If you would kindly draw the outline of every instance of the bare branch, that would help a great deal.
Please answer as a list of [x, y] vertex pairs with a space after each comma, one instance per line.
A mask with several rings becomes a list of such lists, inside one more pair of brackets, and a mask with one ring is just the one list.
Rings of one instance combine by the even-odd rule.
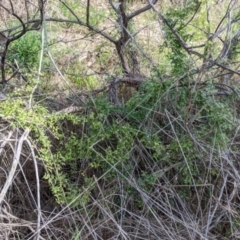
[[90, 11], [89, 13], [90, 9], [90, 0], [87, 0], [87, 9], [86, 22], [88, 27], [89, 25], [89, 19]]
[[61, 19], [53, 18], [49, 18], [45, 20], [47, 21], [64, 22], [68, 22], [75, 23], [79, 24], [88, 28], [96, 33], [100, 34], [102, 36], [111, 42], [114, 43], [117, 41], [107, 34], [103, 32], [105, 30], [100, 30], [91, 25], [88, 24], [79, 19], [79, 18], [75, 13], [65, 2], [61, 1], [60, 1], [71, 13], [76, 19], [75, 21], [73, 20]]
[[128, 20], [129, 20], [142, 13], [151, 9], [152, 8], [151, 4], [155, 5], [156, 4], [158, 0], [152, 0], [152, 3], [147, 5], [147, 6], [144, 7], [135, 11], [127, 16]]

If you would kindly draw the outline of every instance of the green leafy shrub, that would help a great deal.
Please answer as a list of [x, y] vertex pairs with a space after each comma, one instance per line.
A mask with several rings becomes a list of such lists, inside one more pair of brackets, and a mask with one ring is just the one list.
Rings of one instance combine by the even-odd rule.
[[[14, 127], [31, 130], [31, 134], [39, 160], [43, 160], [46, 171], [45, 176], [58, 203], [81, 209], [82, 206], [89, 212], [93, 211], [91, 203], [103, 195], [104, 204], [113, 203], [106, 206], [112, 211], [121, 208], [124, 201], [124, 209], [130, 212], [143, 211], [146, 206], [145, 200], [142, 196], [148, 195], [155, 204], [151, 206], [151, 211], [159, 210], [158, 205], [167, 202], [168, 206], [173, 206], [178, 199], [189, 202], [189, 208], [195, 208], [192, 199], [196, 197], [196, 186], [203, 186], [207, 183], [212, 184], [219, 179], [219, 173], [218, 162], [221, 167], [218, 151], [225, 150], [231, 141], [233, 133], [236, 127], [234, 112], [230, 106], [236, 100], [234, 96], [219, 95], [217, 86], [209, 84], [177, 84], [170, 80], [159, 82], [151, 80], [145, 82], [131, 99], [121, 106], [110, 105], [107, 96], [102, 94], [94, 98], [83, 108], [82, 112], [73, 114], [52, 114], [39, 104], [34, 105], [30, 108], [21, 96], [27, 99], [31, 96], [34, 84], [29, 83], [28, 87], [14, 92], [15, 99], [9, 99], [0, 103], [1, 118], [9, 122]], [[177, 186], [178, 189], [174, 199], [157, 199], [156, 192], [159, 186]], [[201, 199], [209, 199], [209, 188], [201, 191]], [[213, 169], [208, 161], [210, 151], [215, 164]], [[198, 203], [204, 208], [208, 203], [204, 200]]]
[[[166, 181], [170, 184], [187, 185], [192, 186], [202, 183], [206, 169], [203, 160], [210, 151], [219, 151], [219, 149], [225, 149], [231, 140], [232, 133], [235, 129], [234, 114], [229, 106], [231, 98], [219, 97], [214, 85], [195, 86], [194, 90], [188, 85], [177, 86], [170, 81], [158, 82], [149, 80], [141, 86], [140, 90], [125, 104], [121, 106], [115, 106], [110, 104], [105, 95], [99, 96], [89, 103], [81, 114], [51, 114], [43, 107], [35, 104], [32, 108], [28, 108], [22, 98], [10, 100], [0, 103], [1, 117], [11, 122], [11, 126], [30, 129], [39, 155], [39, 159], [43, 160], [46, 168], [45, 177], [48, 181], [54, 195], [59, 203], [71, 204], [75, 206], [83, 206], [90, 202], [98, 190], [96, 180], [101, 178], [101, 185], [110, 184], [106, 191], [111, 195], [119, 195], [119, 191], [115, 186], [122, 181], [127, 198], [132, 199], [132, 204], [140, 209], [144, 204], [141, 199], [131, 198], [139, 193], [139, 189], [151, 195], [159, 181]], [[193, 190], [189, 187], [179, 191], [182, 198], [189, 199]], [[31, 83], [28, 88], [24, 88], [24, 95], [29, 96], [32, 91]], [[209, 180], [216, 177], [216, 172], [212, 171], [208, 176]], [[132, 178], [138, 186], [132, 185]], [[19, 92], [14, 92], [16, 98]], [[49, 136], [47, 129], [52, 132]], [[116, 199], [116, 203], [121, 200]]]
[[[188, 86], [176, 86], [169, 81], [161, 82], [149, 81], [143, 84], [139, 92], [123, 106], [112, 106], [104, 96], [96, 98], [93, 104], [89, 104], [85, 115], [61, 118], [72, 122], [72, 127], [79, 131], [72, 131], [70, 135], [64, 134], [64, 128], [61, 135], [65, 136], [62, 140], [61, 148], [53, 155], [54, 165], [50, 169], [56, 169], [47, 176], [53, 187], [53, 192], [60, 203], [71, 202], [77, 199], [74, 204], [87, 204], [96, 188], [95, 179], [100, 178], [102, 182], [116, 184], [119, 179], [124, 183], [124, 188], [129, 197], [138, 194], [138, 190], [127, 181], [132, 176], [142, 189], [150, 194], [153, 190], [156, 183], [166, 174], [173, 184], [176, 178], [179, 185], [187, 185], [202, 184], [200, 175], [204, 175], [205, 169], [203, 160], [206, 154], [198, 149], [205, 147], [206, 151], [212, 151], [211, 148], [218, 149], [224, 149], [231, 139], [231, 134], [235, 126], [233, 113], [229, 107], [227, 99], [215, 97], [216, 90], [212, 87], [200, 87], [193, 90]], [[181, 191], [182, 197], [187, 198], [191, 196], [191, 188], [186, 188]], [[162, 174], [152, 171], [154, 166], [161, 169], [166, 169], [166, 173]], [[118, 190], [110, 187], [109, 193], [118, 195]], [[138, 201], [135, 206], [141, 207], [142, 203]], [[67, 168], [68, 174], [63, 170]]]
[[[164, 25], [165, 36], [165, 40], [164, 44], [160, 48], [161, 52], [165, 52], [166, 57], [170, 62], [171, 70], [171, 74], [175, 75], [179, 75], [188, 72], [192, 65], [190, 60], [189, 55], [183, 47], [178, 39], [167, 25]], [[197, 7], [197, 3], [193, 2], [183, 9], [178, 7], [173, 7], [169, 9], [166, 14], [166, 19], [170, 25], [179, 35], [184, 42], [190, 42], [194, 37], [194, 35], [190, 33], [192, 32], [186, 31], [186, 23], [190, 15], [194, 12], [196, 7]]]

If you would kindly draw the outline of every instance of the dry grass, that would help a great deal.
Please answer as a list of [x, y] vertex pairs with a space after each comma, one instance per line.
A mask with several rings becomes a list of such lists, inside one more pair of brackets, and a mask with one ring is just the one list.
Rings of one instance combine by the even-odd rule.
[[[12, 240], [19, 239], [64, 239], [105, 240], [109, 239], [138, 240], [173, 240], [177, 239], [202, 240], [235, 240], [240, 239], [240, 203], [239, 126], [239, 122], [230, 142], [220, 149], [215, 146], [209, 146], [192, 137], [202, 158], [196, 158], [193, 164], [202, 169], [203, 175], [199, 176], [199, 182], [191, 185], [177, 182], [182, 174], [180, 166], [191, 169], [183, 151], [176, 164], [157, 164], [153, 159], [149, 150], [142, 146], [133, 146], [128, 153], [136, 171], [129, 171], [124, 164], [118, 162], [114, 165], [110, 163], [110, 169], [114, 171], [116, 177], [110, 182], [105, 182], [104, 177], [109, 172], [91, 172], [92, 184], [78, 194], [76, 201], [93, 187], [88, 204], [81, 207], [74, 207], [70, 204], [61, 205], [56, 202], [48, 182], [43, 178], [46, 171], [44, 163], [39, 160], [35, 143], [28, 130], [11, 127], [11, 122], [0, 119], [0, 239]], [[47, 22], [45, 28], [46, 32], [45, 39], [50, 44], [45, 52], [47, 58], [51, 59], [51, 63], [43, 69], [41, 81], [37, 85], [37, 90], [47, 96], [44, 100], [50, 110], [55, 111], [85, 102], [85, 98], [81, 100], [83, 89], [92, 89], [89, 85], [79, 84], [75, 79], [80, 78], [81, 83], [93, 76], [93, 87], [101, 87], [110, 79], [111, 75], [121, 74], [120, 63], [113, 46], [103, 38], [91, 33], [78, 25]], [[138, 32], [133, 44], [136, 49], [141, 49], [146, 55], [140, 54], [141, 72], [148, 77], [153, 69], [152, 63], [145, 59], [149, 55], [155, 64], [159, 63], [158, 47], [162, 42], [162, 30], [153, 12], [148, 12], [136, 19], [136, 27], [133, 23], [134, 32]], [[176, 122], [183, 126], [183, 130], [188, 133], [181, 119], [174, 117], [166, 110], [163, 115], [168, 120], [166, 129], [155, 126], [152, 119], [148, 119], [149, 123], [158, 132], [170, 139], [178, 139], [174, 126]], [[95, 0], [93, 4], [101, 11], [106, 11], [107, 16], [104, 25], [108, 33], [114, 28], [114, 24], [106, 7], [107, 1]], [[146, 190], [139, 180], [143, 171], [140, 167], [153, 176], [159, 176], [151, 189]], [[63, 11], [59, 7], [59, 2], [49, 1], [47, 7], [47, 16], [52, 17], [64, 17]], [[217, 70], [198, 77], [204, 79], [210, 77], [219, 78]], [[8, 22], [8, 15], [0, 12], [0, 22]], [[23, 1], [17, 1], [16, 5], [21, 16]], [[235, 102], [236, 123], [239, 109], [238, 103]], [[136, 2], [130, 9], [142, 6], [142, 2]], [[69, 123], [67, 127], [70, 132], [76, 130]], [[119, 164], [126, 174], [122, 173], [115, 165]], [[58, 149], [62, 145], [54, 142], [54, 148]], [[162, 8], [170, 3], [163, 0]], [[129, 185], [133, 189], [134, 195], [129, 192]], [[184, 147], [178, 142], [179, 150]], [[80, 1], [83, 7], [87, 1]], [[194, 174], [189, 170], [190, 177]], [[233, 74], [232, 79], [238, 78]], [[215, 178], [208, 177], [214, 174]], [[189, 195], [183, 195], [186, 191]], [[178, 173], [174, 171], [180, 169]], [[180, 4], [184, 5], [182, 0]]]
[[[151, 239], [155, 240], [170, 239], [227, 239], [240, 239], [239, 224], [239, 209], [240, 205], [239, 192], [240, 179], [239, 152], [233, 149], [239, 149], [239, 137], [233, 137], [231, 144], [223, 150], [210, 154], [212, 150], [205, 146], [201, 146], [206, 153], [201, 161], [196, 163], [200, 167], [205, 169], [205, 175], [207, 182], [201, 178], [201, 184], [189, 185], [178, 184], [177, 176], [182, 172], [172, 174], [173, 167], [163, 168], [145, 154], [148, 150], [143, 148], [138, 150], [140, 156], [132, 156], [134, 161], [141, 157], [142, 165], [146, 167], [151, 174], [160, 176], [151, 191], [147, 191], [139, 182], [138, 173], [130, 172], [124, 175], [114, 165], [110, 166], [115, 172], [115, 181], [106, 183], [102, 180], [107, 172], [95, 178], [91, 185], [96, 187], [89, 203], [81, 208], [73, 208], [67, 205], [62, 207], [56, 203], [47, 182], [43, 178], [44, 166], [37, 158], [27, 130], [12, 129], [7, 125], [2, 123], [1, 144], [0, 158], [1, 156], [0, 180], [2, 185], [0, 196], [1, 205], [0, 226], [0, 235], [2, 239], [115, 239]], [[214, 171], [218, 173], [216, 178], [209, 181], [208, 175]], [[131, 186], [136, 192], [134, 196], [128, 193], [126, 186]], [[178, 164], [183, 166], [188, 164], [183, 158]], [[185, 188], [191, 196], [182, 197]], [[85, 193], [79, 192], [78, 199]], [[234, 135], [238, 135], [239, 127]], [[174, 122], [169, 121], [170, 125]]]

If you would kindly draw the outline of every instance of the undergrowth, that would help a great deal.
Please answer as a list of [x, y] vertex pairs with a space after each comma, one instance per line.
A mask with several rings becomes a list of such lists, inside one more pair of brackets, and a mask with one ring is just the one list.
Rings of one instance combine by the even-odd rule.
[[[186, 8], [172, 6], [164, 13], [172, 29], [165, 25], [163, 42], [159, 50], [163, 56], [162, 61], [150, 78], [144, 76], [144, 81], [131, 93], [131, 97], [124, 98], [121, 104], [115, 105], [109, 102], [109, 88], [93, 91], [67, 91], [58, 99], [49, 97], [58, 86], [47, 81], [29, 82], [21, 88], [9, 91], [8, 96], [0, 102], [0, 122], [3, 130], [0, 151], [1, 158], [0, 180], [6, 185], [10, 167], [9, 160], [15, 161], [19, 144], [22, 146], [16, 170], [16, 175], [12, 177], [12, 190], [7, 196], [9, 200], [9, 211], [27, 222], [18, 221], [23, 225], [11, 229], [12, 239], [31, 239], [41, 233], [47, 239], [59, 239], [63, 235], [63, 239], [232, 239], [239, 237], [239, 200], [238, 187], [240, 183], [239, 167], [239, 125], [238, 94], [233, 88], [225, 84], [217, 83], [218, 75], [216, 66], [204, 65], [198, 69], [198, 63], [206, 60], [211, 52], [215, 57], [217, 49], [210, 41], [202, 47], [198, 55], [205, 54], [206, 59], [197, 58], [188, 52], [191, 48], [183, 48], [180, 39], [176, 37], [174, 31], [186, 42], [200, 44], [203, 36], [202, 30], [207, 32], [212, 26], [209, 20], [202, 22], [207, 5], [205, 0], [202, 5], [197, 1], [190, 1]], [[78, 89], [90, 89], [103, 86], [98, 80], [104, 75], [94, 76], [89, 66], [94, 66], [102, 71], [111, 68], [105, 75], [114, 79], [113, 73], [121, 73], [120, 67], [115, 64], [114, 52], [104, 43], [97, 43], [94, 49], [97, 53], [93, 57], [85, 48], [80, 61], [77, 55], [67, 55], [74, 50], [69, 47], [58, 59], [63, 61], [65, 72], [60, 74], [64, 81], [64, 86], [69, 85], [68, 80]], [[11, 62], [19, 66], [31, 79], [35, 79], [34, 72], [38, 65], [39, 57], [38, 51], [40, 39], [38, 34], [29, 33], [11, 44], [7, 58]], [[89, 6], [92, 13], [88, 21], [94, 26], [100, 26], [105, 18], [117, 15], [110, 10], [97, 15], [98, 7]], [[74, 20], [66, 5], [60, 3], [59, 12], [64, 16]], [[77, 8], [79, 15], [86, 10], [84, 5], [69, 1], [69, 7]], [[38, 216], [37, 234], [31, 224]], [[22, 205], [27, 201], [25, 209], [20, 209], [14, 205]], [[75, 24], [68, 22], [65, 27], [70, 28]], [[127, 84], [121, 94], [127, 94]], [[90, 64], [87, 66], [79, 66], [80, 62]], [[13, 135], [10, 141], [5, 132]], [[201, 29], [194, 28], [201, 22]], [[92, 31], [84, 30], [91, 37]], [[56, 49], [56, 56], [63, 50]], [[132, 50], [137, 52], [138, 47], [133, 46]], [[135, 31], [135, 22], [130, 30]], [[22, 230], [28, 224], [29, 230]], [[55, 229], [60, 233], [56, 238]], [[36, 165], [41, 171], [37, 174]], [[17, 201], [12, 195], [20, 197]], [[51, 65], [45, 60], [44, 64]], [[195, 35], [191, 32], [197, 30]], [[83, 96], [83, 101], [78, 99]], [[35, 160], [36, 166], [32, 167]]]
[[[213, 187], [218, 182], [224, 181], [221, 154], [229, 150], [236, 127], [235, 114], [230, 107], [235, 98], [234, 94], [230, 96], [220, 96], [216, 85], [207, 85], [197, 84], [193, 86], [182, 85], [176, 85], [170, 80], [159, 82], [151, 79], [143, 84], [138, 92], [127, 102], [120, 106], [111, 105], [105, 94], [91, 99], [80, 113], [70, 114], [51, 114], [43, 107], [37, 104], [29, 109], [21, 99], [15, 100], [10, 99], [1, 104], [1, 118], [10, 121], [12, 128], [30, 129], [32, 138], [37, 151], [39, 160], [43, 160], [46, 169], [44, 179], [46, 179], [57, 202], [78, 209], [84, 209], [91, 215], [93, 204], [105, 202], [92, 216], [92, 220], [96, 218], [95, 214], [104, 215], [101, 208], [104, 206], [111, 214], [117, 214], [114, 218], [118, 221], [120, 217], [116, 212], [121, 211], [125, 212], [122, 217], [132, 216], [138, 212], [138, 217], [142, 218], [145, 211], [151, 217], [162, 216], [167, 217], [170, 212], [173, 217], [183, 221], [190, 214], [194, 218], [202, 216], [199, 221], [205, 221], [205, 211], [209, 214], [211, 210], [212, 199], [218, 196], [218, 190]], [[211, 231], [215, 231], [221, 224], [221, 220]], [[178, 218], [175, 212], [177, 208], [181, 209]], [[232, 219], [236, 222], [240, 219], [236, 216]]]

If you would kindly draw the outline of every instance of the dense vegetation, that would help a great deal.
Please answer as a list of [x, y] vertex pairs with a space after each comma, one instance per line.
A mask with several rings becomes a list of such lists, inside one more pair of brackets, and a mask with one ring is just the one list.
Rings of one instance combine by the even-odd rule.
[[0, 57], [1, 82], [0, 109], [0, 187], [0, 239], [187, 239], [240, 239], [240, 207], [239, 186], [240, 182], [239, 149], [239, 68], [240, 32], [239, 27], [240, 7], [238, 1], [187, 0], [183, 1], [102, 1], [43, 1], [5, 0], [0, 3]]

